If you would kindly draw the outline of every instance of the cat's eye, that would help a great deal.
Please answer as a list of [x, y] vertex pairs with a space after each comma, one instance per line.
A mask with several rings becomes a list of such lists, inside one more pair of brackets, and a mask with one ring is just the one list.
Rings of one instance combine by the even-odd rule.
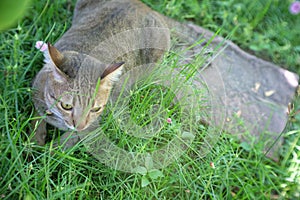
[[69, 104], [61, 102], [61, 107], [66, 110], [70, 110], [74, 107], [70, 104]]
[[102, 108], [102, 106], [100, 106], [98, 107], [93, 108], [92, 107], [91, 112], [97, 113], [95, 112], [99, 112]]

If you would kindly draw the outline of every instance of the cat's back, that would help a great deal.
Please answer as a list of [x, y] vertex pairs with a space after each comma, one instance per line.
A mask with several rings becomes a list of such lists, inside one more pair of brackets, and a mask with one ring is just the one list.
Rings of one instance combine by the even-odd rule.
[[[59, 50], [74, 50], [83, 53], [90, 54], [91, 51], [102, 42], [115, 35], [125, 31], [148, 27], [158, 27], [162, 28], [167, 27], [164, 17], [152, 10], [141, 2], [136, 0], [79, 0], [76, 5], [72, 22], [72, 26], [55, 45]], [[143, 38], [143, 35], [138, 36]]]

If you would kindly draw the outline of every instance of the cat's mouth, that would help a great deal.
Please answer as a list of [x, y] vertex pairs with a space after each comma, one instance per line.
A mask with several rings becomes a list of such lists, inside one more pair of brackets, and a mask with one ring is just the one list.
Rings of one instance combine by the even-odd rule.
[[70, 130], [79, 132], [85, 130], [86, 128], [86, 127], [81, 125], [71, 124], [66, 121], [65, 122], [65, 127]]
[[79, 132], [83, 131], [87, 129], [87, 127], [79, 128], [78, 127], [74, 129]]
[[84, 121], [79, 120], [81, 121], [79, 121], [73, 120], [71, 125], [67, 123], [66, 123], [68, 127], [69, 128], [75, 131], [80, 132], [86, 130], [88, 128], [88, 124]]
[[87, 129], [87, 127], [78, 127], [71, 125], [73, 126], [67, 125], [68, 129], [72, 130], [73, 131], [79, 132], [83, 131]]

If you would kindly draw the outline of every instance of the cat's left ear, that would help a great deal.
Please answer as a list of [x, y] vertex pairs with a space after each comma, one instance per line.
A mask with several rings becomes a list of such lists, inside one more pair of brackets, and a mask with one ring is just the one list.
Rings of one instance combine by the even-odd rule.
[[55, 80], [62, 83], [66, 83], [67, 81], [67, 75], [60, 70], [61, 65], [66, 61], [63, 54], [59, 52], [56, 48], [49, 43], [48, 44], [48, 49], [45, 51], [44, 52], [45, 62], [47, 63], [51, 63], [50, 68], [52, 72], [52, 74]]
[[121, 63], [115, 63], [108, 66], [104, 71], [101, 76], [101, 80], [108, 81], [112, 83], [117, 82], [122, 73], [124, 62], [119, 62]]
[[59, 68], [65, 61], [65, 59], [62, 53], [57, 49], [49, 43], [48, 44], [48, 52], [51, 60], [55, 65], [55, 66]]

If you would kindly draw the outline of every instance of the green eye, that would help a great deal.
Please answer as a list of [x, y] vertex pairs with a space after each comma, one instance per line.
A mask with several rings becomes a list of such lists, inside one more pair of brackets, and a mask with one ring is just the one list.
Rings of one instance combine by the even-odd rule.
[[100, 106], [98, 107], [93, 108], [92, 107], [91, 112], [97, 113], [95, 112], [99, 112], [102, 108], [102, 106]]
[[66, 110], [72, 110], [73, 106], [70, 104], [68, 104], [61, 102], [61, 107]]

